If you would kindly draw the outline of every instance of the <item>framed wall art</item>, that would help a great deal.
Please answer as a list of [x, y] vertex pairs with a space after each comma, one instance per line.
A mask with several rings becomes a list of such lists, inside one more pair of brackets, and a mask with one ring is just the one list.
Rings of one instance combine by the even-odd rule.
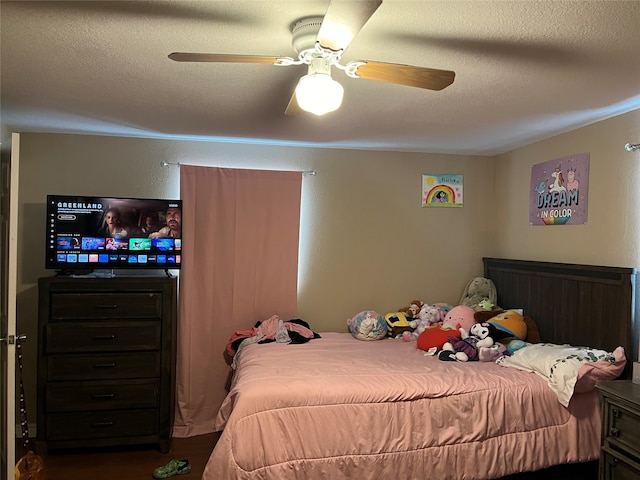
[[575, 225], [587, 223], [588, 213], [589, 153], [581, 153], [570, 156], [533, 165], [531, 172], [529, 219], [529, 225]]
[[422, 207], [463, 207], [463, 175], [459, 174], [422, 174]]

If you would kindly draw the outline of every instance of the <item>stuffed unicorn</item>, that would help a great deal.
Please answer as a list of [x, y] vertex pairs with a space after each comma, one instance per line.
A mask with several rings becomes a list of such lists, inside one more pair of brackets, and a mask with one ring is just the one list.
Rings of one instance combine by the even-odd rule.
[[430, 305], [424, 303], [418, 313], [418, 318], [409, 322], [409, 326], [414, 329], [412, 332], [407, 331], [403, 332], [402, 336], [403, 340], [408, 342], [416, 340], [421, 333], [427, 328], [443, 321], [445, 317], [445, 314], [443, 310], [440, 306]]

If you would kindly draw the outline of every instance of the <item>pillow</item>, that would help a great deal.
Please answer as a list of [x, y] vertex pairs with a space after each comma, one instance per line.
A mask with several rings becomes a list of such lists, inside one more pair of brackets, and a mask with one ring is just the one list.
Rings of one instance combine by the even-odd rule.
[[575, 393], [582, 393], [590, 391], [594, 389], [597, 382], [614, 380], [619, 377], [622, 373], [626, 364], [626, 358], [624, 348], [620, 346], [613, 350], [614, 364], [607, 360], [601, 360], [594, 362], [590, 362], [583, 364], [579, 371], [576, 384], [574, 390]]
[[[500, 365], [536, 373], [542, 377], [556, 394], [560, 403], [567, 407], [574, 391], [585, 392], [594, 387], [597, 381], [615, 379], [622, 371], [626, 363], [623, 347], [619, 347], [612, 353], [587, 347], [577, 347], [569, 345], [560, 345], [545, 343], [529, 345], [516, 351], [512, 355], [499, 358], [496, 362]], [[577, 378], [581, 380], [576, 391]]]
[[437, 326], [433, 326], [425, 329], [417, 338], [417, 348], [426, 351], [428, 351], [433, 348], [441, 350], [444, 344], [449, 341], [451, 337], [460, 339], [462, 333], [456, 329], [444, 329]]
[[384, 317], [372, 310], [366, 310], [359, 313], [347, 321], [349, 332], [357, 339], [365, 341], [371, 341], [383, 339], [387, 336], [387, 323]]

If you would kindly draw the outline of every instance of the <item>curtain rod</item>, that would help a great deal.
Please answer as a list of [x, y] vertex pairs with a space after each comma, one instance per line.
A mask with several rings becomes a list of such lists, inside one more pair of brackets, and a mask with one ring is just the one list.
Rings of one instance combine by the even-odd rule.
[[635, 144], [627, 143], [625, 146], [625, 150], [631, 152], [640, 149], [640, 144]]
[[[164, 167], [179, 166], [182, 164], [179, 162], [168, 162], [164, 160], [160, 162], [161, 167], [166, 168]], [[317, 172], [314, 170], [305, 170], [307, 171], [302, 171], [302, 174], [305, 175], [316, 176]]]

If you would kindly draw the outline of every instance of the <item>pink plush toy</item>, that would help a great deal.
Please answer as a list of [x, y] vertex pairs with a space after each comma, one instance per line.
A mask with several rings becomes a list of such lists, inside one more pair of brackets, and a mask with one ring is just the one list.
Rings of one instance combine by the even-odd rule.
[[462, 327], [468, 332], [471, 328], [471, 327], [476, 321], [474, 317], [474, 311], [471, 307], [460, 305], [451, 309], [446, 315], [443, 321], [442, 328], [447, 328], [458, 329]]
[[441, 350], [443, 345], [448, 341], [450, 336], [460, 338], [460, 327], [468, 331], [475, 322], [474, 311], [471, 307], [463, 306], [456, 306], [447, 312], [441, 324], [424, 329], [422, 333], [418, 335], [417, 348], [427, 351], [433, 348]]

